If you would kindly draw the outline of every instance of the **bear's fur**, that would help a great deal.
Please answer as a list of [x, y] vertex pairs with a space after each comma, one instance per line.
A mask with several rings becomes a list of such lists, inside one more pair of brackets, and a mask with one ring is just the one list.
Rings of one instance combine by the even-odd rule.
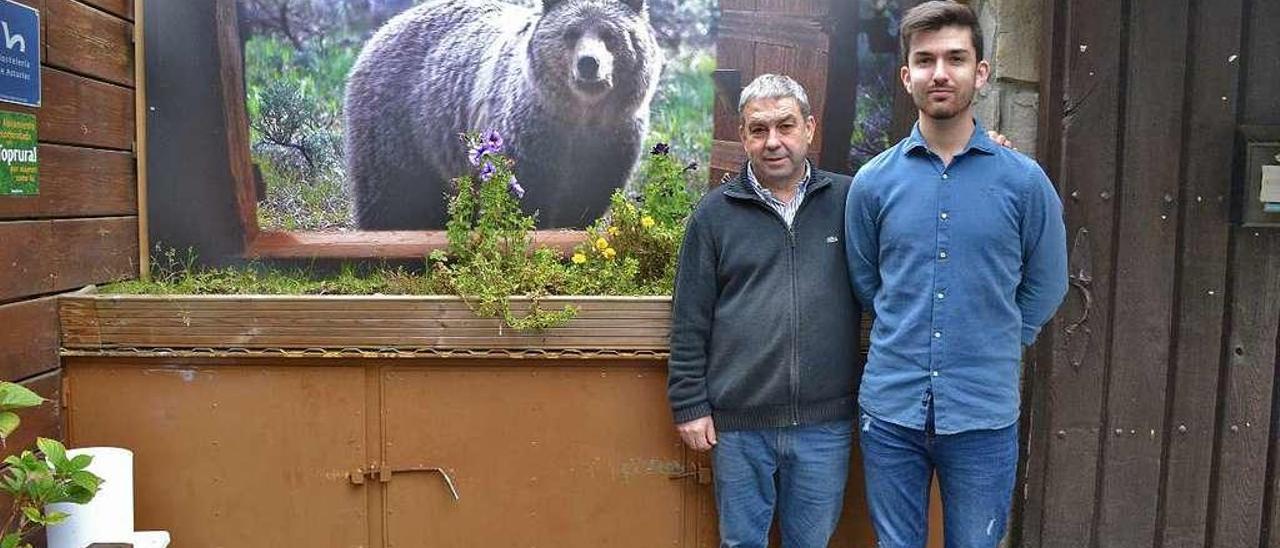
[[468, 131], [499, 130], [506, 142], [506, 151], [516, 162], [516, 174], [526, 193], [521, 205], [527, 213], [537, 212], [539, 228], [586, 226], [605, 211], [611, 193], [624, 185], [639, 156], [662, 63], [660, 52], [642, 0], [544, 0], [542, 12], [496, 0], [430, 0], [389, 20], [366, 44], [348, 78], [344, 108], [347, 169], [359, 228], [373, 230], [434, 229], [444, 227], [450, 180], [471, 169], [459, 135]]

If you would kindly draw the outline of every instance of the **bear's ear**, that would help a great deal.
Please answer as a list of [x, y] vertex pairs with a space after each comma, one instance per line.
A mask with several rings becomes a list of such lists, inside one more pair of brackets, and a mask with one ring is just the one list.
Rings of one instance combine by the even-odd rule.
[[646, 2], [645, 0], [622, 0], [622, 3], [630, 7], [638, 13], [642, 12], [644, 10]]
[[542, 0], [542, 13], [548, 13], [552, 10], [558, 5], [565, 0]]

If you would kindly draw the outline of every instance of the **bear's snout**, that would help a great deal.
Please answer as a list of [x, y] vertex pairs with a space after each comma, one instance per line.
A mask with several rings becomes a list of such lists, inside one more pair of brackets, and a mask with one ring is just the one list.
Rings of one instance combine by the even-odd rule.
[[577, 74], [580, 79], [588, 81], [599, 80], [599, 62], [595, 57], [587, 56], [583, 56], [578, 59], [577, 66]]
[[608, 48], [606, 43], [594, 32], [589, 32], [582, 37], [577, 44], [574, 52], [573, 77], [584, 91], [602, 91], [612, 83], [613, 55]]

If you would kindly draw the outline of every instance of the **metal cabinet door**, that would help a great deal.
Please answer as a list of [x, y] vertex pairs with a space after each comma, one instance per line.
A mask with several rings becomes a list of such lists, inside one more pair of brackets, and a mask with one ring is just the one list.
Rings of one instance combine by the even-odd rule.
[[346, 472], [366, 461], [364, 367], [276, 365], [223, 359], [206, 363], [161, 359], [113, 360], [66, 359], [69, 446], [122, 446], [134, 452], [135, 529], [170, 531], [175, 545], [192, 548], [364, 547], [369, 545], [366, 491], [352, 486]]
[[598, 547], [712, 546], [714, 526], [707, 523], [711, 486], [699, 484], [697, 474], [675, 479], [691, 466], [673, 428], [665, 397], [666, 377], [662, 362], [597, 365], [474, 362], [422, 367], [392, 366], [383, 370], [384, 449], [385, 529], [387, 547]]

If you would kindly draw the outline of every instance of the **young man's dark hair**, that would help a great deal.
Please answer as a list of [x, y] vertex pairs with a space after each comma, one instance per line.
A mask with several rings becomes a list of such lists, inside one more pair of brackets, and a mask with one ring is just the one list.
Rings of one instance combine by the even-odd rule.
[[966, 27], [970, 29], [977, 62], [984, 60], [984, 40], [977, 16], [969, 6], [949, 0], [933, 0], [921, 4], [909, 10], [900, 23], [899, 33], [902, 59], [907, 60], [912, 37], [919, 32], [935, 31], [948, 26]]

